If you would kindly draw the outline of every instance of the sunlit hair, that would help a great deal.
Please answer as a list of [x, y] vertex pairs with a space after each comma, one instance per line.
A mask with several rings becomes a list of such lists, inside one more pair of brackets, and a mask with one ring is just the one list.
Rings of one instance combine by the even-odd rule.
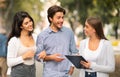
[[51, 22], [49, 18], [53, 18], [53, 16], [54, 16], [56, 12], [63, 12], [64, 16], [66, 12], [64, 11], [66, 10], [61, 7], [56, 5], [53, 5], [55, 6], [51, 6], [47, 11], [47, 15], [48, 13], [47, 18], [48, 16], [48, 20], [51, 24]]
[[96, 35], [97, 35], [99, 39], [106, 39], [107, 41], [107, 39], [104, 34], [103, 29], [103, 25], [101, 19], [98, 17], [90, 17], [88, 18], [87, 18], [86, 22], [92, 27], [95, 29], [96, 33]]
[[[21, 27], [23, 22], [26, 17], [30, 18], [30, 19], [33, 23], [33, 30], [34, 28], [34, 22], [32, 18], [27, 12], [23, 11], [21, 11], [17, 12], [14, 16], [12, 25], [12, 29], [10, 34], [8, 38], [8, 42], [10, 39], [11, 38], [14, 36], [16, 37], [20, 37], [21, 31], [22, 30]], [[29, 31], [29, 35], [30, 35], [34, 32], [32, 30], [30, 33]]]

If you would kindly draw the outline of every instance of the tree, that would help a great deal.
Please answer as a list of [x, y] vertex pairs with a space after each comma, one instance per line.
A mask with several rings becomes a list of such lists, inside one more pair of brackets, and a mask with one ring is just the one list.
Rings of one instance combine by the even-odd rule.
[[113, 30], [114, 28], [115, 34], [115, 38], [118, 39], [118, 29], [120, 22], [120, 0], [115, 0], [113, 3], [114, 10], [118, 11], [117, 12], [115, 16], [114, 15], [114, 20], [116, 21], [112, 22], [115, 24]]
[[[80, 22], [83, 26], [84, 28], [84, 23], [87, 17], [92, 16], [99, 16], [102, 20], [105, 23], [103, 24], [108, 24], [112, 23], [114, 24], [113, 28], [115, 32], [115, 38], [118, 39], [118, 33], [117, 31], [119, 26], [120, 18], [120, 0], [58, 0], [60, 1], [62, 6], [66, 8], [67, 8], [68, 11], [67, 15], [71, 15], [67, 17], [69, 17], [69, 22], [71, 23], [71, 27], [73, 30], [73, 32], [75, 28], [73, 27], [76, 25], [73, 25], [77, 18], [79, 20], [76, 22]], [[74, 14], [75, 10], [77, 14], [76, 15]], [[116, 12], [115, 14], [113, 13]], [[83, 37], [84, 39], [84, 36]]]
[[[0, 18], [1, 18], [1, 25], [0, 26], [4, 28], [8, 28], [5, 26], [10, 23], [9, 22], [7, 22], [9, 17], [8, 17], [12, 7], [12, 4], [13, 4], [13, 0], [1, 0], [0, 3], [2, 6], [0, 7]], [[6, 22], [7, 22], [7, 23]]]
[[[70, 15], [68, 16], [69, 20], [69, 21], [71, 25], [72, 30], [75, 31], [75, 30], [78, 25], [74, 25], [75, 22], [80, 22], [83, 26], [84, 28], [84, 23], [86, 19], [88, 16], [88, 9], [92, 8], [93, 6], [92, 2], [94, 1], [90, 0], [66, 0], [62, 1], [64, 0], [58, 0], [60, 1], [62, 6], [66, 8], [67, 8], [68, 12], [67, 15]], [[83, 33], [83, 38], [85, 38], [85, 36]]]
[[3, 8], [3, 6], [0, 10], [0, 17], [3, 19], [4, 23], [2, 23], [2, 25], [5, 24], [4, 25], [6, 28], [8, 32], [11, 28], [11, 24], [13, 16], [17, 11], [27, 11], [33, 18], [35, 22], [36, 23], [40, 21], [41, 20], [40, 17], [40, 11], [42, 10], [42, 6], [43, 4], [39, 1], [41, 0], [35, 0], [37, 1], [31, 0], [4, 0], [4, 5], [7, 6]]
[[115, 38], [118, 39], [118, 31], [117, 31], [119, 26], [120, 16], [120, 7], [119, 3], [120, 5], [120, 0], [103, 0], [105, 1], [101, 0], [99, 1], [97, 0], [96, 1], [96, 7], [98, 10], [97, 14], [101, 16], [102, 20], [105, 22], [103, 23], [109, 23], [107, 24], [112, 23], [113, 23], [113, 29], [115, 33]]

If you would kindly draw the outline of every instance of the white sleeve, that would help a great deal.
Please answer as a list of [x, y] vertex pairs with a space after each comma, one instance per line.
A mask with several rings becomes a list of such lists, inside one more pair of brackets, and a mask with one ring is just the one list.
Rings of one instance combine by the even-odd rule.
[[107, 44], [106, 51], [103, 52], [106, 52], [104, 56], [105, 58], [106, 56], [106, 63], [104, 64], [100, 64], [102, 65], [94, 63], [92, 61], [91, 65], [90, 69], [91, 68], [96, 71], [100, 72], [104, 72], [109, 73], [114, 71], [115, 69], [115, 61], [113, 49], [111, 44], [107, 42]]
[[11, 38], [11, 39], [8, 44], [7, 49], [8, 47], [7, 52], [7, 61], [8, 67], [11, 67], [24, 62], [22, 56], [17, 57], [17, 54], [19, 46], [18, 39], [15, 37]]

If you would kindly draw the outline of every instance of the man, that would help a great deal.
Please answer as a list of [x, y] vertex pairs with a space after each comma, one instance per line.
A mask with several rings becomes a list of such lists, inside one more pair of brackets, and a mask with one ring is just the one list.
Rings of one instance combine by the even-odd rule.
[[54, 5], [55, 6], [51, 6], [48, 10], [47, 12], [48, 14], [48, 21], [50, 22], [50, 26], [45, 30], [39, 34], [37, 40], [37, 44], [36, 59], [39, 61], [40, 56], [39, 55], [41, 51], [45, 50], [46, 54], [45, 59], [44, 57], [45, 64], [44, 62], [43, 73], [43, 77], [70, 77], [68, 76], [72, 75], [73, 71], [74, 68], [70, 65], [73, 65], [66, 59], [65, 55], [68, 55], [77, 53], [79, 51], [76, 48], [75, 42], [74, 40], [74, 36], [73, 32], [69, 29], [65, 27], [63, 27], [63, 23], [64, 19], [65, 11], [64, 9], [58, 6]]

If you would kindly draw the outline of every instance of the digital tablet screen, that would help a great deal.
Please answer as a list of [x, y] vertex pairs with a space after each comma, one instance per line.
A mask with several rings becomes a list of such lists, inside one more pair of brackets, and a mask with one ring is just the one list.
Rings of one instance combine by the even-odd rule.
[[79, 61], [83, 61], [88, 62], [83, 58], [85, 57], [74, 55], [65, 55], [70, 62], [72, 62], [72, 63], [75, 67], [81, 69], [79, 68], [84, 68], [85, 70], [85, 67], [79, 63], [81, 62]]

